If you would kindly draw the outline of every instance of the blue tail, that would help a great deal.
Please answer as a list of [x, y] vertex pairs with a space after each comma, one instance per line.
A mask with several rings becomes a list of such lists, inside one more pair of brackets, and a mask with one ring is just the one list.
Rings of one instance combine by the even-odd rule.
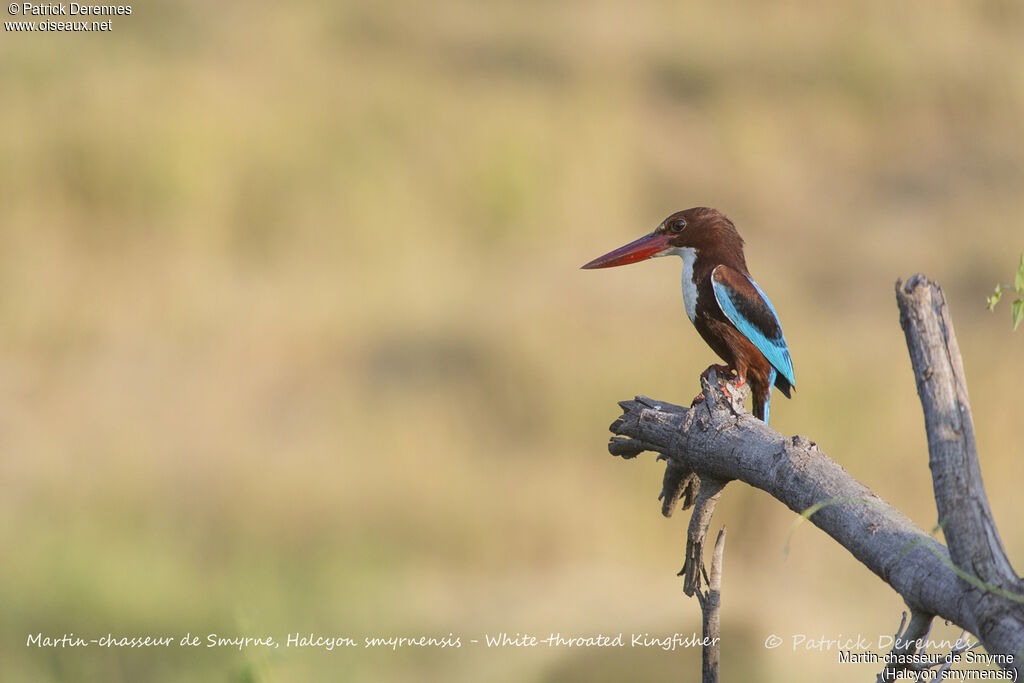
[[770, 367], [768, 381], [768, 388], [761, 411], [763, 414], [761, 418], [767, 425], [769, 422], [770, 405], [772, 389], [775, 383], [777, 375], [777, 372], [774, 367]]

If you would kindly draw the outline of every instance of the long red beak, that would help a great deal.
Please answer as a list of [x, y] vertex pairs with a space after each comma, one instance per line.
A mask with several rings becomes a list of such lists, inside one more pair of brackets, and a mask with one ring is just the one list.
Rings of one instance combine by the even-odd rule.
[[597, 258], [582, 266], [582, 269], [591, 269], [606, 268], [634, 263], [651, 258], [669, 247], [670, 235], [651, 233], [613, 251]]

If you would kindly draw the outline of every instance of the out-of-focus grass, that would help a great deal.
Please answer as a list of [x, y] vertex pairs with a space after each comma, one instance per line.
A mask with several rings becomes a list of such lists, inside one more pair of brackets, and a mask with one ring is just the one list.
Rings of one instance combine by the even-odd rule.
[[[678, 590], [683, 521], [657, 515], [659, 464], [615, 461], [603, 452], [616, 401], [640, 393], [685, 403], [711, 356], [682, 316], [676, 262], [581, 274], [579, 264], [644, 232], [674, 209], [705, 203], [729, 212], [748, 241], [748, 263], [780, 311], [795, 359], [799, 392], [772, 407], [775, 428], [806, 435], [927, 529], [935, 523], [921, 420], [892, 295], [893, 280], [921, 270], [945, 286], [963, 349], [990, 499], [1012, 557], [1021, 562], [1019, 404], [1021, 338], [984, 310], [984, 297], [1020, 252], [1024, 85], [1021, 9], [1013, 3], [904, 5], [848, 3], [827, 7], [730, 2], [713, 7], [452, 2], [304, 6], [185, 3], [139, 7], [109, 35], [5, 35], [0, 47], [0, 228], [0, 427], [4, 562], [0, 574], [5, 680], [297, 680], [328, 675], [349, 680], [622, 680], [674, 680], [699, 666], [699, 651], [310, 651], [42, 651], [21, 646], [29, 632], [285, 635], [294, 632], [482, 637], [483, 632], [688, 632], [699, 628], [699, 612]], [[809, 525], [781, 552], [793, 515], [762, 495], [734, 484], [717, 517], [730, 527], [723, 622], [726, 668], [739, 678], [816, 680], [835, 673], [835, 653], [769, 653], [759, 645], [768, 634], [893, 633], [902, 604], [889, 590]]]

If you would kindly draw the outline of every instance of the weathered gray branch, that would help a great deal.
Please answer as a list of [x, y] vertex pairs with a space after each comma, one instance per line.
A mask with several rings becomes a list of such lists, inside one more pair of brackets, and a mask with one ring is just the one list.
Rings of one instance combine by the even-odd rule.
[[701, 479], [695, 505], [688, 528], [685, 562], [680, 574], [684, 577], [684, 593], [689, 596], [699, 593], [703, 568], [703, 549], [711, 519], [718, 500], [724, 487], [727, 482], [708, 477]]
[[[1016, 574], [1004, 550], [985, 492], [980, 469], [964, 370], [949, 311], [941, 288], [917, 274], [904, 283], [896, 282], [896, 294], [924, 415], [930, 455], [929, 460], [939, 521], [948, 545], [952, 562], [959, 570], [960, 591], [966, 606], [975, 617], [976, 629], [969, 629], [985, 643], [1000, 642], [1024, 652], [1024, 636], [1021, 629], [1024, 612], [1024, 584]], [[1018, 602], [1006, 597], [1018, 595]]]
[[[817, 505], [810, 519], [901, 595], [919, 621], [938, 615], [978, 636], [989, 653], [1013, 656], [1005, 666], [1021, 674], [1024, 651], [1024, 605], [1016, 601], [1024, 592], [1004, 553], [981, 486], [962, 367], [940, 289], [917, 276], [910, 281], [899, 299], [912, 356], [917, 348], [934, 350], [933, 340], [939, 337], [948, 360], [948, 372], [928, 352], [913, 363], [925, 410], [933, 472], [938, 472], [935, 485], [944, 532], [956, 549], [953, 560], [948, 549], [850, 475], [804, 436], [783, 437], [735, 403], [740, 394], [732, 383], [726, 385], [731, 396], [722, 392], [716, 371], [701, 381], [705, 399], [690, 409], [642, 397], [619, 403], [625, 412], [610, 428], [623, 438], [613, 438], [608, 448], [613, 454], [633, 457], [646, 449], [662, 453], [677, 472], [725, 482], [736, 479], [765, 491], [799, 514]], [[936, 325], [938, 337], [927, 330]], [[955, 409], [944, 399], [950, 395]], [[919, 299], [929, 303], [912, 306]]]
[[702, 655], [702, 683], [717, 683], [719, 679], [719, 671], [721, 636], [720, 625], [721, 585], [726, 528], [724, 526], [719, 532], [713, 552], [707, 591], [702, 593], [699, 589], [695, 591], [702, 613], [702, 633], [704, 645]]
[[897, 680], [897, 673], [910, 667], [900, 663], [899, 657], [921, 651], [924, 648], [918, 648], [917, 643], [925, 640], [931, 627], [934, 615], [917, 612], [913, 612], [909, 623], [907, 623], [907, 613], [904, 611], [900, 626], [897, 630], [894, 645], [890, 652], [891, 658], [876, 679], [876, 683], [885, 683]]

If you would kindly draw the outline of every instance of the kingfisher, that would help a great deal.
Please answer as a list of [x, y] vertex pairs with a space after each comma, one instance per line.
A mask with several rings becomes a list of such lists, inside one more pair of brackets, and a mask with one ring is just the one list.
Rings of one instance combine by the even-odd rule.
[[634, 263], [656, 257], [679, 255], [683, 261], [682, 290], [686, 314], [702, 338], [726, 364], [710, 366], [728, 374], [735, 372], [737, 387], [750, 382], [755, 417], [768, 423], [772, 385], [776, 387], [789, 399], [795, 386], [793, 366], [777, 313], [766, 294], [751, 277], [746, 264], [743, 249], [744, 242], [732, 221], [714, 208], [696, 207], [671, 214], [651, 233], [595, 259], [581, 267], [587, 269], [606, 268]]

